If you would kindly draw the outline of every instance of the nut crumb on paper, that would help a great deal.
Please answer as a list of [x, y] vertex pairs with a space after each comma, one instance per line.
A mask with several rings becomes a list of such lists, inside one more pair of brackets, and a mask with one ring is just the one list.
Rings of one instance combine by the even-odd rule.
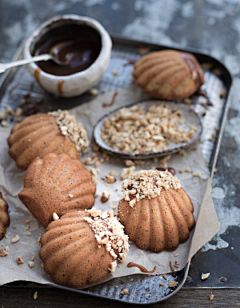
[[33, 261], [29, 261], [28, 264], [30, 268], [34, 268], [35, 267], [35, 263]]
[[16, 242], [20, 241], [20, 237], [17, 235], [13, 236], [13, 237], [11, 241], [12, 243], [16, 243]]
[[135, 166], [135, 162], [131, 160], [125, 160], [124, 163], [127, 167], [134, 166]]
[[186, 156], [186, 152], [182, 149], [179, 151], [179, 155], [184, 156]]
[[11, 233], [12, 232], [8, 232], [5, 234], [5, 238], [8, 239], [8, 237]]
[[18, 256], [17, 259], [17, 264], [24, 264], [24, 260], [20, 257], [22, 256]]
[[116, 182], [116, 178], [110, 175], [105, 175], [106, 181], [108, 184], [111, 184]]
[[196, 177], [201, 178], [201, 173], [199, 172], [197, 172], [192, 174], [194, 175], [192, 176]]
[[131, 166], [133, 167], [125, 168], [123, 169], [121, 173], [120, 179], [123, 180], [127, 179], [135, 170], [136, 169], [135, 166]]
[[2, 249], [0, 249], [0, 257], [3, 257], [8, 256], [8, 252], [6, 250]]

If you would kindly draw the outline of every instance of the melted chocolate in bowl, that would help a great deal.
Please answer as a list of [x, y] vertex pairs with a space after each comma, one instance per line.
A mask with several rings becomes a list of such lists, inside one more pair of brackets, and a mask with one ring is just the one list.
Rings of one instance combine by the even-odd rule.
[[57, 55], [55, 56], [61, 61], [69, 60], [69, 65], [59, 65], [52, 60], [37, 62], [36, 64], [45, 72], [54, 75], [61, 76], [65, 76], [80, 72], [90, 67], [97, 58], [101, 50], [101, 37], [97, 30], [88, 26], [84, 25], [69, 24], [57, 28], [51, 29], [40, 38], [35, 44], [32, 56], [49, 53], [52, 47], [60, 43], [64, 42], [63, 47], [60, 47]]

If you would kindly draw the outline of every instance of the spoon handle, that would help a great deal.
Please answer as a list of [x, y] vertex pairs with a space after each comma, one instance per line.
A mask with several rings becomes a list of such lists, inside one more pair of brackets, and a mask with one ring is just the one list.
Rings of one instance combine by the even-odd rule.
[[16, 61], [15, 61], [8, 63], [0, 63], [0, 73], [1, 73], [10, 68], [14, 67], [19, 66], [33, 62], [44, 61], [46, 61], [52, 59], [52, 56], [49, 54], [43, 54], [38, 56], [37, 56], [27, 59], [23, 59]]

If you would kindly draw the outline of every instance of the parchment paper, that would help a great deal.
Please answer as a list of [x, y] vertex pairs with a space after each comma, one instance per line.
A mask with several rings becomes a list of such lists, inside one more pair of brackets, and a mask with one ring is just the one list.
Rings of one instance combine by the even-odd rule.
[[[176, 259], [180, 266], [177, 270], [182, 269], [195, 253], [216, 234], [219, 229], [219, 223], [216, 214], [211, 196], [211, 184], [209, 178], [209, 173], [203, 158], [199, 145], [197, 150], [186, 150], [186, 156], [182, 156], [178, 154], [174, 154], [168, 162], [168, 166], [173, 168], [177, 171], [176, 175], [180, 180], [182, 186], [190, 196], [194, 205], [194, 216], [196, 221], [196, 225], [187, 242], [180, 244], [178, 248], [173, 252], [152, 253], [148, 251], [144, 251], [137, 248], [134, 243], [130, 242], [130, 249], [125, 262], [118, 267], [115, 273], [110, 275], [108, 279], [139, 273], [139, 269], [135, 267], [131, 268], [127, 268], [128, 262], [135, 262], [142, 265], [151, 271], [156, 264], [157, 268], [154, 274], [159, 274], [171, 272], [169, 264], [169, 260], [173, 265]], [[44, 233], [44, 229], [32, 216], [18, 198], [18, 193], [22, 190], [23, 186], [24, 172], [17, 168], [14, 161], [8, 156], [8, 148], [6, 140], [10, 133], [10, 128], [0, 128], [0, 135], [1, 144], [0, 151], [0, 190], [9, 205], [11, 223], [8, 229], [6, 237], [0, 242], [1, 248], [5, 249], [8, 245], [8, 256], [0, 258], [0, 285], [14, 281], [23, 280], [46, 284], [51, 284], [53, 281], [44, 271], [41, 265], [42, 261], [38, 257], [40, 246], [38, 243], [39, 236]], [[71, 110], [70, 113], [75, 114], [79, 120], [87, 130], [90, 139], [92, 136], [93, 128], [97, 121], [105, 114], [122, 106], [147, 98], [146, 94], [143, 94], [141, 90], [133, 86], [128, 88], [120, 89], [113, 106], [105, 108], [101, 107], [103, 103], [110, 103], [112, 99], [113, 93], [107, 93], [99, 96], [90, 102]], [[97, 194], [101, 197], [103, 191], [107, 191], [111, 195], [107, 203], [102, 204], [99, 197], [96, 199], [94, 207], [104, 210], [111, 210], [121, 198], [121, 186], [120, 175], [123, 168], [125, 168], [124, 163], [121, 159], [111, 157], [109, 161], [102, 164], [98, 167], [99, 171], [98, 175]], [[117, 181], [113, 184], [106, 184], [102, 179], [113, 170], [118, 174]], [[137, 166], [135, 171], [143, 169], [151, 169], [159, 166], [159, 163], [154, 162], [152, 159], [148, 161], [148, 166], [142, 167]], [[179, 170], [188, 168], [189, 166], [194, 173], [179, 173]], [[16, 243], [11, 243], [12, 238], [16, 234], [20, 236], [20, 241]], [[30, 220], [30, 225], [31, 235], [27, 235], [28, 231], [25, 224], [26, 220]], [[30, 268], [28, 263], [34, 255], [35, 268]], [[19, 255], [26, 263], [18, 265], [16, 261]], [[82, 155], [82, 161], [89, 157], [92, 152]], [[195, 173], [201, 173], [201, 178], [192, 175]]]

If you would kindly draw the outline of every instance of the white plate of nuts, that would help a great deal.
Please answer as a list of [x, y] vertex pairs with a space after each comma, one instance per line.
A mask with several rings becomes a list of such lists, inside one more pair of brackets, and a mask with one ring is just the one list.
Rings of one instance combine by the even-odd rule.
[[190, 107], [184, 104], [155, 100], [147, 100], [120, 108], [101, 118], [95, 126], [93, 134], [96, 144], [103, 150], [112, 155], [124, 158], [139, 159], [144, 159], [171, 154], [177, 152], [194, 144], [199, 140], [202, 132], [202, 126], [201, 121], [197, 113]]

